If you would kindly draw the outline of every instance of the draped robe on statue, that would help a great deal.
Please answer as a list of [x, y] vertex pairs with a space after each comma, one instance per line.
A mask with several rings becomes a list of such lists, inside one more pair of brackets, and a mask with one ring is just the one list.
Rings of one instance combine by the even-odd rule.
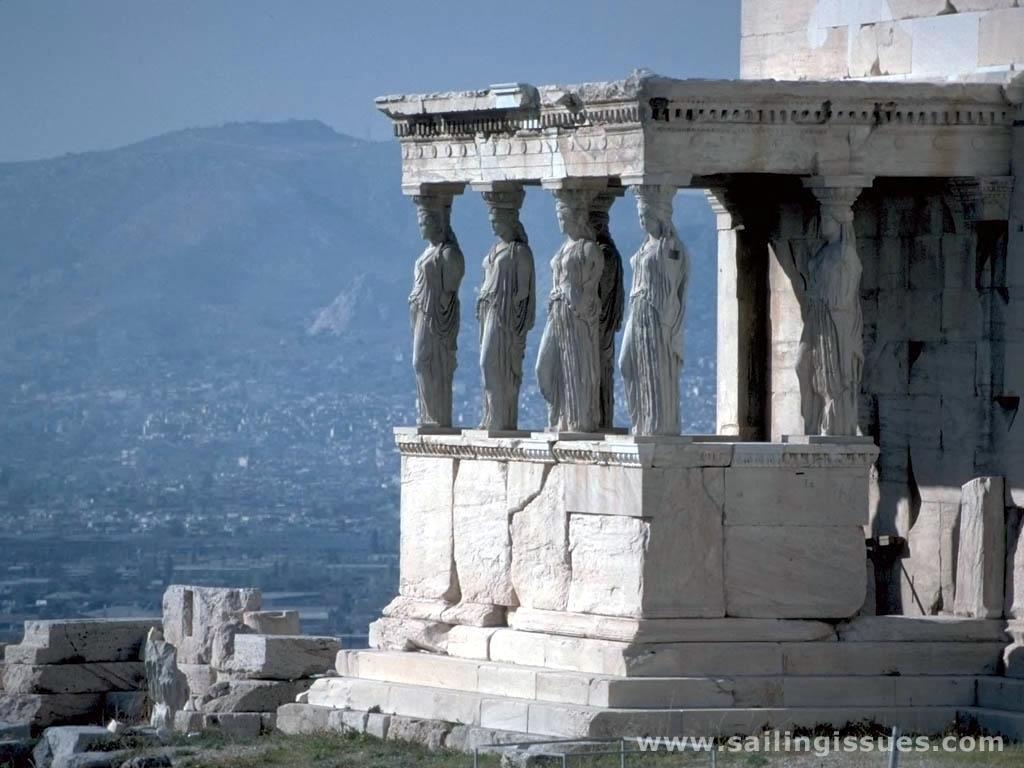
[[633, 279], [630, 297], [630, 313], [626, 324], [620, 356], [620, 365], [623, 375], [627, 405], [634, 433], [640, 435], [678, 435], [680, 430], [679, 391], [679, 377], [683, 361], [683, 318], [685, 311], [685, 293], [689, 270], [688, 255], [676, 238], [648, 238], [632, 258]]
[[614, 417], [614, 378], [615, 356], [615, 335], [622, 323], [624, 299], [623, 272], [621, 256], [613, 240], [607, 234], [599, 233], [597, 238], [604, 260], [599, 287], [599, 294], [601, 302], [600, 329], [601, 359], [601, 406], [600, 427], [613, 427]]
[[840, 238], [822, 247], [808, 264], [808, 283], [803, 333], [801, 337], [798, 366], [801, 373], [802, 393], [806, 433], [839, 436], [851, 436], [857, 433], [858, 400], [863, 368], [863, 324], [860, 300], [861, 264], [856, 250], [852, 223], [842, 223]]
[[413, 289], [409, 298], [413, 331], [413, 364], [416, 376], [420, 425], [452, 426], [452, 387], [455, 368], [460, 311], [458, 288], [465, 270], [463, 256], [456, 242], [448, 241], [441, 244], [428, 246], [415, 264]]
[[600, 305], [597, 288], [603, 266], [600, 249], [594, 241], [568, 239], [551, 261], [552, 281], [547, 323], [542, 336], [537, 366], [539, 388], [549, 407], [549, 428], [560, 431], [593, 432], [598, 429], [600, 420], [600, 351], [599, 328]]
[[516, 241], [508, 242], [498, 241], [484, 258], [484, 277], [477, 304], [477, 314], [480, 326], [480, 363], [483, 376], [484, 399], [483, 428], [502, 430], [515, 430], [518, 423], [518, 399], [523, 373], [522, 367], [527, 333], [533, 327], [535, 319], [535, 277], [533, 256], [528, 244]]

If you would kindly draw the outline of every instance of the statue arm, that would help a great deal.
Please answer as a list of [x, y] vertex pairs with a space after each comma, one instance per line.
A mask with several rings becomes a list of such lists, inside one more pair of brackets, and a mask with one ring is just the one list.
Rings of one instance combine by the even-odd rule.
[[441, 251], [442, 271], [442, 290], [447, 293], [457, 293], [465, 273], [465, 264], [462, 252], [456, 245], [445, 245]]

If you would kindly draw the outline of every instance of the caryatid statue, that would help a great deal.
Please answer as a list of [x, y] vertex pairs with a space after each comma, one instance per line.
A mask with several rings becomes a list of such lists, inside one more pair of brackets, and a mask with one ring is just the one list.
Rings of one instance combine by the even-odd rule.
[[483, 381], [484, 404], [481, 428], [497, 430], [515, 430], [518, 425], [518, 402], [522, 376], [526, 338], [535, 321], [535, 278], [534, 259], [518, 214], [525, 195], [521, 186], [510, 189], [497, 189], [483, 192], [483, 197], [489, 208], [491, 226], [497, 239], [485, 257], [483, 264], [483, 280], [477, 303], [477, 315], [480, 331], [480, 363]]
[[580, 189], [559, 189], [554, 191], [559, 225], [566, 238], [551, 262], [552, 286], [549, 298], [547, 323], [542, 336], [536, 369], [540, 391], [548, 404], [549, 428], [556, 431], [577, 432], [596, 432], [600, 425], [600, 302], [598, 287], [603, 269], [604, 258], [589, 221], [589, 209], [594, 192]]
[[646, 234], [644, 242], [631, 259], [633, 277], [627, 318], [620, 355], [620, 363], [633, 433], [639, 435], [678, 435], [680, 431], [680, 376], [683, 360], [683, 320], [685, 312], [685, 296], [689, 274], [689, 257], [675, 230], [671, 210], [676, 187], [659, 185], [634, 186], [640, 223]]
[[614, 426], [614, 381], [615, 355], [615, 335], [622, 327], [624, 296], [623, 269], [621, 255], [610, 234], [609, 227], [609, 215], [610, 207], [621, 193], [621, 189], [597, 192], [590, 209], [590, 221], [603, 256], [603, 267], [598, 289], [601, 307], [600, 316], [601, 377], [600, 384], [600, 416], [599, 425], [603, 430]]
[[418, 401], [418, 421], [421, 426], [452, 427], [452, 391], [460, 318], [459, 288], [465, 271], [464, 258], [450, 226], [451, 194], [436, 193], [415, 196], [420, 233], [429, 244], [415, 263], [413, 288], [409, 298], [413, 333], [413, 364], [416, 377]]
[[819, 188], [814, 190], [820, 201], [820, 235], [826, 242], [808, 262], [804, 312], [804, 324], [799, 347], [797, 370], [801, 393], [801, 406], [807, 435], [855, 436], [858, 429], [858, 404], [864, 360], [863, 347], [863, 326], [860, 292], [862, 266], [856, 250], [852, 205], [859, 189]]

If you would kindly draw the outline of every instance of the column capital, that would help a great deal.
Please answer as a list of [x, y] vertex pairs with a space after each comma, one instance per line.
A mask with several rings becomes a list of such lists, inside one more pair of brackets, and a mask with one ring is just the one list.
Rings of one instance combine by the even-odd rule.
[[950, 189], [960, 205], [966, 220], [973, 223], [988, 221], [1005, 221], [1009, 219], [1010, 201], [1014, 180], [1014, 176], [999, 176], [997, 177], [954, 177], [949, 180]]
[[718, 230], [740, 229], [745, 225], [736, 200], [735, 193], [725, 186], [718, 186], [705, 188], [705, 196], [716, 218]]
[[465, 182], [439, 182], [435, 183], [424, 183], [402, 184], [402, 191], [403, 195], [416, 197], [451, 197], [462, 194], [466, 186]]
[[525, 196], [525, 191], [522, 183], [511, 181], [476, 182], [470, 185], [472, 189], [480, 193], [488, 207], [493, 209], [498, 208], [517, 210], [521, 209]]

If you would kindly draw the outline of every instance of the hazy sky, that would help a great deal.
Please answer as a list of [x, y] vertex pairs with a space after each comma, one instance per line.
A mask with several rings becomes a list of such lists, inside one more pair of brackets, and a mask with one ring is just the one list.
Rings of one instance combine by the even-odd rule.
[[384, 139], [390, 135], [387, 121], [373, 110], [372, 97], [389, 93], [476, 88], [499, 82], [565, 83], [622, 78], [639, 66], [676, 77], [728, 78], [738, 75], [739, 0], [391, 0], [0, 0], [0, 161], [29, 159], [117, 146], [174, 129], [233, 121], [314, 118], [357, 137]]

